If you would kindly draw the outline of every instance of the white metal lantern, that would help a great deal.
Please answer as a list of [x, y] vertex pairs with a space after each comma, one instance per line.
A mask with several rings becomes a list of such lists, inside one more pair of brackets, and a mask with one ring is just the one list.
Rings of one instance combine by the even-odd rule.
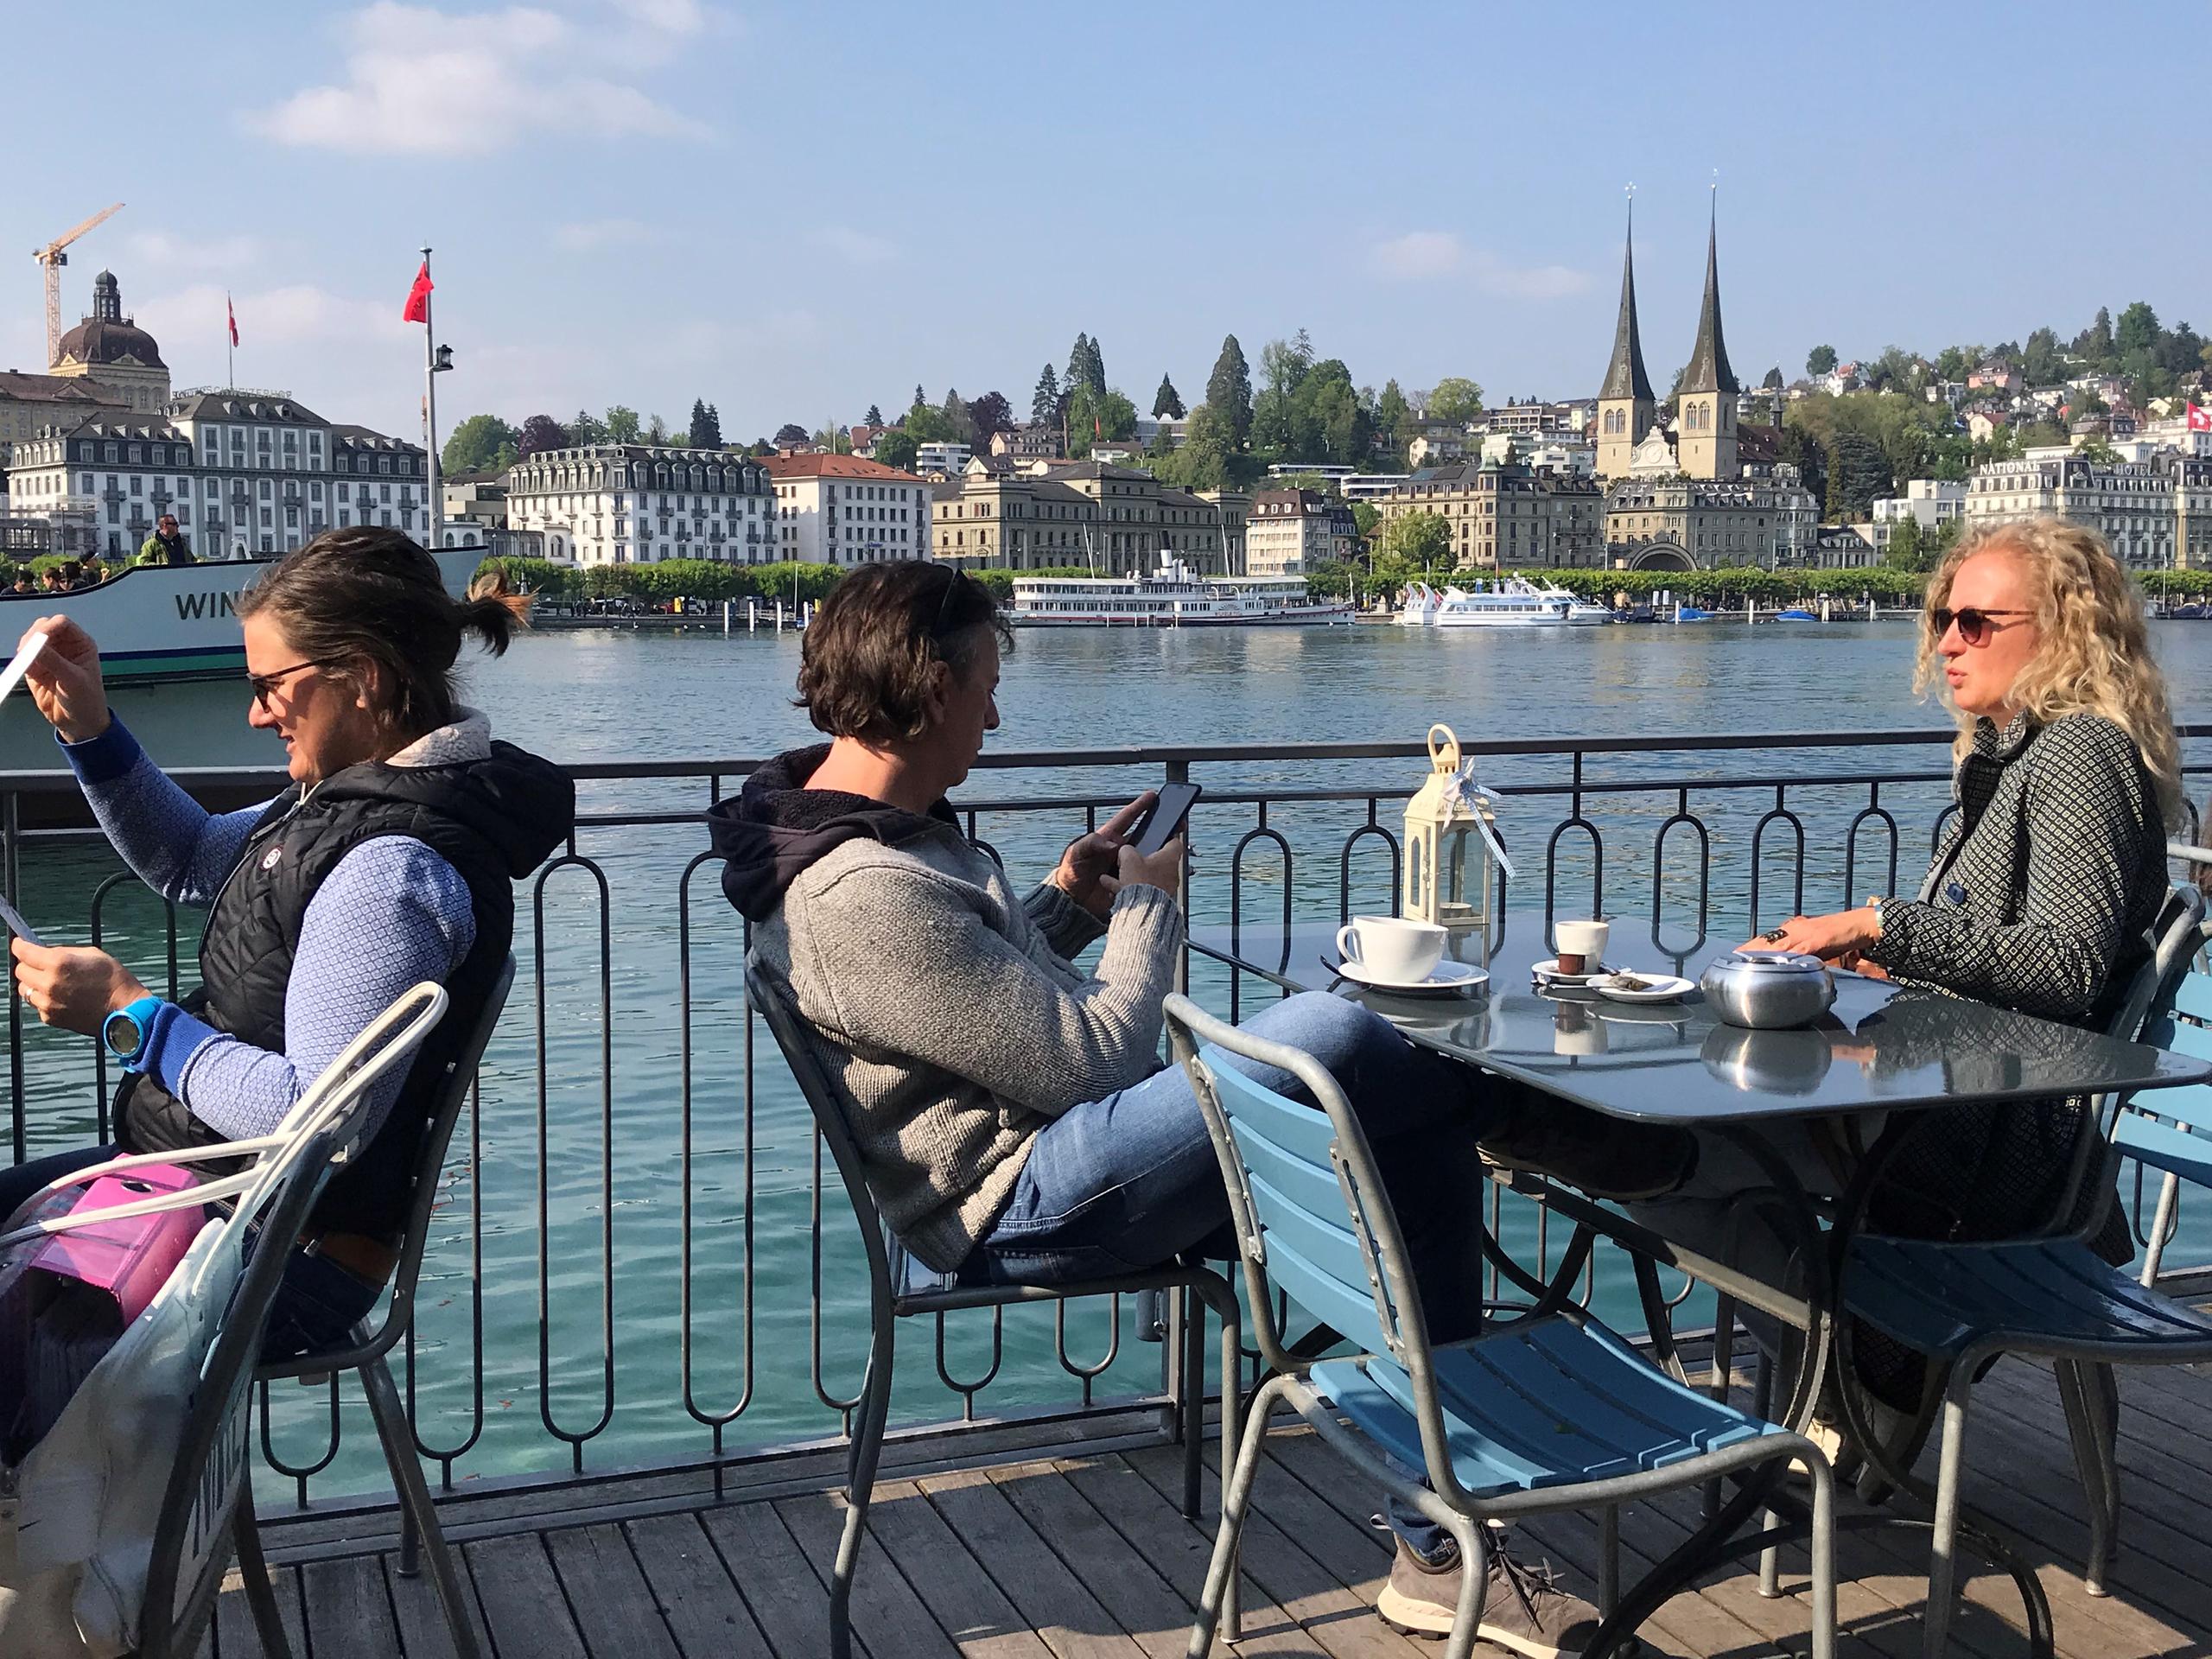
[[1405, 810], [1402, 914], [1459, 931], [1485, 927], [1490, 922], [1497, 868], [1511, 876], [1513, 870], [1497, 835], [1493, 797], [1474, 780], [1472, 762], [1463, 765], [1458, 739], [1450, 728], [1438, 723], [1427, 734], [1432, 770]]

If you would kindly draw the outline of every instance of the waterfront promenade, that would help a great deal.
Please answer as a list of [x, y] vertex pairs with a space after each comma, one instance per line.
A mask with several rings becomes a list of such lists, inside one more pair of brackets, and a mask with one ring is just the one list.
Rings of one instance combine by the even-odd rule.
[[[1180, 1656], [1211, 1543], [1217, 1491], [1209, 1473], [1201, 1523], [1177, 1511], [1181, 1459], [1147, 1412], [1074, 1424], [920, 1434], [887, 1453], [855, 1591], [855, 1634], [872, 1659], [1169, 1659]], [[715, 1497], [702, 1477], [658, 1475], [535, 1494], [457, 1495], [445, 1504], [487, 1649], [505, 1659], [812, 1659], [826, 1650], [827, 1576], [842, 1512], [839, 1451], [745, 1468]], [[1980, 1389], [1968, 1500], [2002, 1522], [2050, 1597], [2061, 1659], [2133, 1659], [2212, 1651], [2212, 1522], [2199, 1497], [2212, 1472], [2212, 1378], [2190, 1371], [2132, 1371], [2123, 1375], [2121, 1552], [2109, 1598], [2089, 1599], [2077, 1574], [2086, 1537], [2052, 1377], [2009, 1360]], [[1389, 1567], [1388, 1535], [1369, 1523], [1370, 1493], [1307, 1430], [1285, 1427], [1274, 1435], [1243, 1549], [1245, 1631], [1235, 1654], [1414, 1659], [1438, 1648], [1392, 1633], [1372, 1610]], [[427, 1658], [451, 1652], [428, 1580], [397, 1575], [394, 1515], [378, 1508], [341, 1517], [277, 1521], [264, 1527], [296, 1652], [316, 1659]], [[1807, 1648], [1802, 1550], [1785, 1553], [1781, 1599], [1761, 1599], [1752, 1563], [1724, 1571], [1663, 1607], [1644, 1628], [1647, 1653], [1688, 1659], [1802, 1654]], [[1927, 1554], [1924, 1532], [1847, 1532], [1840, 1545], [1840, 1652], [1905, 1658], [1919, 1654]], [[1952, 1639], [1955, 1653], [1997, 1659], [2022, 1650], [2018, 1601], [2008, 1580], [1986, 1570], [1973, 1576]], [[1637, 1574], [1680, 1543], [1696, 1520], [1696, 1495], [1681, 1492], [1624, 1511], [1624, 1574]], [[1525, 1558], [1542, 1558], [1586, 1591], [1597, 1567], [1595, 1519], [1562, 1515], [1529, 1525]], [[240, 1592], [228, 1593], [206, 1655], [248, 1659], [259, 1652]]]

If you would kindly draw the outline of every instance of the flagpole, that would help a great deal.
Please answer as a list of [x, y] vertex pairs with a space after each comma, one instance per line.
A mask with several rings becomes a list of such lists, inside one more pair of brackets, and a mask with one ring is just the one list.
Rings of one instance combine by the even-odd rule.
[[226, 290], [226, 326], [227, 375], [226, 385], [232, 391], [237, 389], [235, 372], [235, 328], [233, 303], [230, 294]]
[[[426, 353], [425, 365], [425, 415], [427, 433], [428, 547], [434, 550], [441, 545], [442, 517], [435, 400], [436, 356], [431, 296], [426, 291], [423, 301]], [[423, 247], [423, 270], [427, 272], [431, 247]]]

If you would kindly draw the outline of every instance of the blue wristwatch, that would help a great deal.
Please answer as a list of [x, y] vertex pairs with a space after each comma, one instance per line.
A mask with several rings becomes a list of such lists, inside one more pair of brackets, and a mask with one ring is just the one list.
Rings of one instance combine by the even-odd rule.
[[142, 1062], [156, 1014], [162, 1006], [162, 999], [149, 994], [108, 1014], [102, 1024], [101, 1035], [109, 1050], [119, 1058], [127, 1071], [143, 1071]]

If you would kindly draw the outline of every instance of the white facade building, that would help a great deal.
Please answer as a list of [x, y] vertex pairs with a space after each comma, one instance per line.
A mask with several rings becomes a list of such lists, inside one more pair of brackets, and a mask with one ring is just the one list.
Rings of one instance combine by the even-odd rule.
[[14, 512], [36, 515], [90, 512], [106, 556], [133, 556], [163, 512], [175, 512], [188, 545], [202, 558], [244, 557], [289, 551], [323, 530], [361, 524], [391, 526], [422, 541], [429, 529], [426, 458], [421, 448], [359, 427], [327, 423], [284, 393], [224, 390], [187, 393], [173, 404], [168, 417], [98, 416], [71, 427], [51, 427], [13, 448], [9, 475]]
[[1974, 469], [1967, 486], [1963, 515], [1969, 525], [1979, 526], [2050, 514], [2099, 531], [2122, 562], [2133, 569], [2200, 567], [2212, 561], [2212, 461], [2168, 451], [2148, 461], [2104, 464], [2072, 453], [1987, 463]]
[[1944, 523], [1964, 517], [1967, 486], [1964, 481], [1908, 480], [1904, 495], [1875, 499], [1871, 505], [1871, 520], [1866, 524], [1852, 526], [1878, 554], [1885, 554], [1897, 525], [1908, 518], [1917, 521], [1923, 537], [1932, 537]]
[[931, 486], [916, 475], [859, 456], [809, 454], [767, 457], [760, 463], [767, 472], [773, 493], [775, 559], [840, 565], [928, 557], [931, 546]]
[[1333, 556], [1332, 505], [1324, 497], [1310, 490], [1287, 489], [1255, 491], [1246, 522], [1244, 574], [1254, 578], [1308, 575]]
[[918, 473], [925, 474], [942, 474], [948, 478], [955, 478], [965, 472], [972, 457], [971, 445], [957, 442], [941, 441], [923, 443], [918, 446], [914, 463]]
[[626, 444], [607, 444], [538, 453], [515, 465], [507, 474], [507, 525], [511, 530], [546, 531], [547, 557], [565, 546], [574, 562], [583, 564], [648, 563], [689, 558], [748, 564], [771, 563], [779, 557], [772, 535], [773, 499], [764, 464], [732, 451]]

